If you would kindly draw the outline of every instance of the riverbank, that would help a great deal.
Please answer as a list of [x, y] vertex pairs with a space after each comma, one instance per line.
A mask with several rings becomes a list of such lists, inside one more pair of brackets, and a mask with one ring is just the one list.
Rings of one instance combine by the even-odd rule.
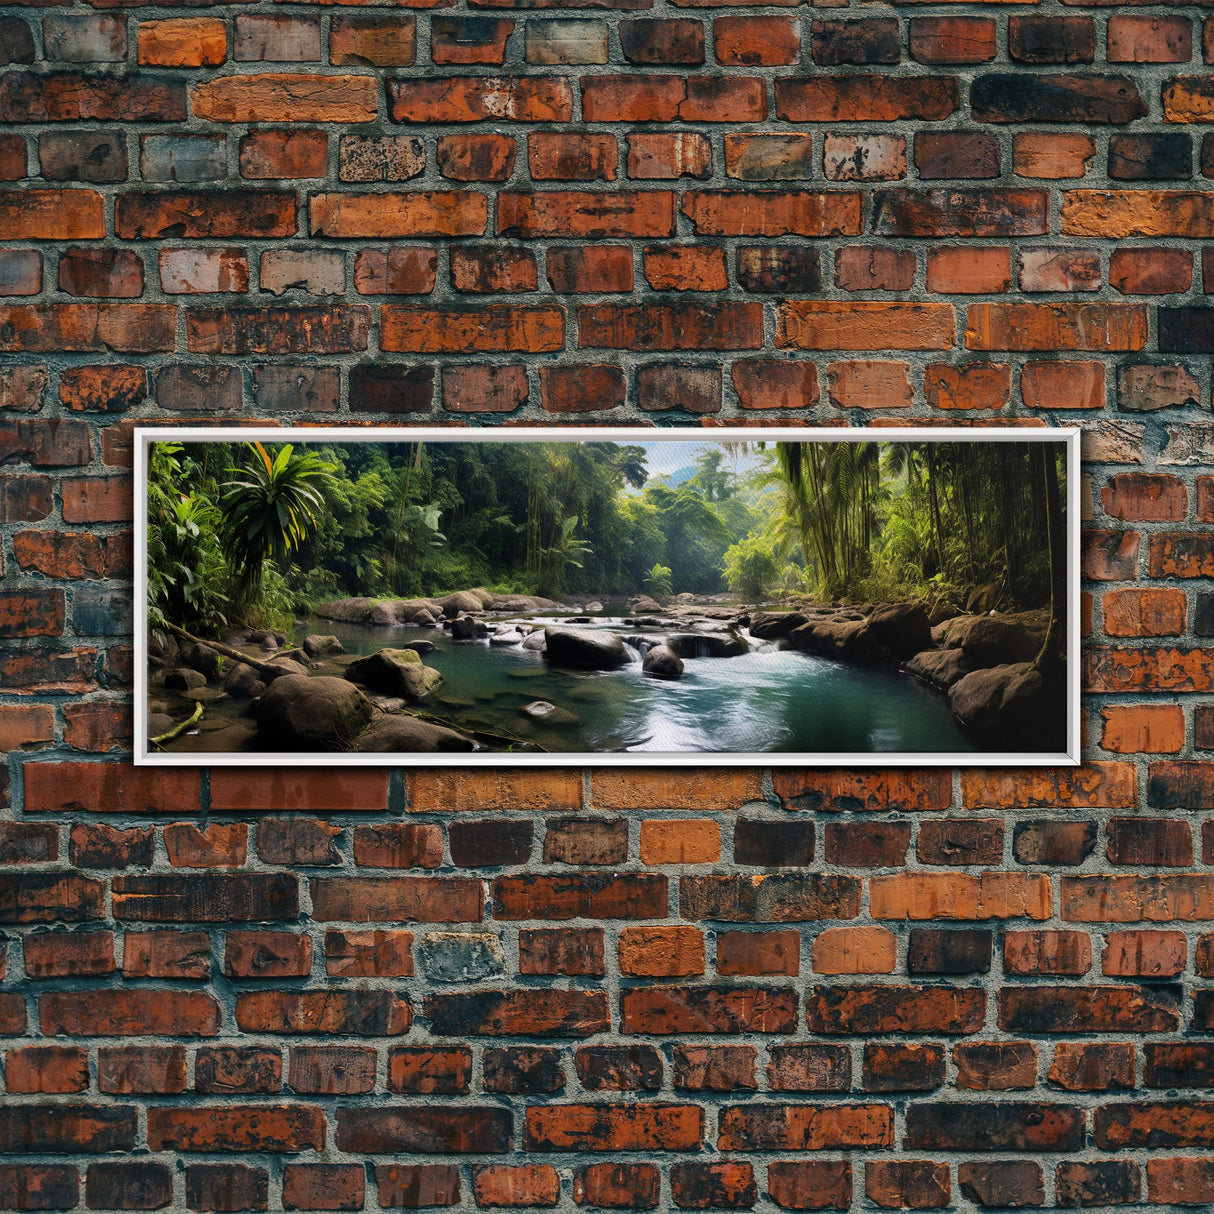
[[[656, 749], [664, 736], [675, 750], [803, 750], [808, 742], [821, 749], [905, 751], [897, 739], [913, 734], [918, 749], [1063, 750], [1065, 689], [1037, 674], [1032, 663], [1044, 635], [1045, 613], [951, 617], [932, 625], [919, 604], [803, 604], [795, 611], [742, 606], [722, 600], [584, 600], [568, 603], [470, 590], [441, 598], [400, 600], [343, 599], [321, 606], [331, 629], [356, 629], [362, 654], [344, 654], [341, 641], [314, 628], [297, 647], [283, 634], [250, 633], [226, 638], [227, 659], [205, 644], [153, 650], [149, 684], [149, 732], [155, 736], [181, 721], [198, 700], [212, 704], [211, 719], [187, 737], [165, 744], [173, 750], [360, 750], [367, 751]], [[810, 713], [827, 718], [859, 693], [847, 683], [864, 671], [866, 704], [855, 709], [852, 745], [823, 724], [810, 728], [792, 718]], [[770, 745], [735, 745], [755, 732], [743, 718], [756, 710], [773, 716]], [[738, 717], [738, 729], [694, 729], [695, 713]], [[942, 745], [898, 720], [899, 716], [929, 720]], [[946, 713], [906, 692], [912, 680], [932, 691]], [[796, 686], [811, 676], [836, 702], [801, 694]], [[611, 655], [601, 663], [587, 656], [603, 643]], [[686, 726], [667, 725], [681, 714]]]

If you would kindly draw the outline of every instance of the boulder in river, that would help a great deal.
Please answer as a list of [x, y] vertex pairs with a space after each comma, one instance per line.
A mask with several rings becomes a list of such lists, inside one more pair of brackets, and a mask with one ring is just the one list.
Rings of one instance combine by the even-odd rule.
[[306, 655], [313, 657], [330, 654], [344, 654], [344, 648], [336, 636], [328, 635], [309, 634], [303, 642], [303, 649]]
[[203, 674], [206, 680], [211, 680], [216, 677], [221, 667], [220, 655], [217, 651], [204, 643], [198, 642], [187, 647], [180, 656], [184, 664]]
[[976, 666], [990, 666], [1032, 661], [1040, 652], [1048, 626], [1048, 613], [1042, 610], [1024, 612], [960, 617], [943, 625], [946, 647], [960, 647]]
[[676, 634], [668, 637], [665, 643], [672, 651], [682, 658], [710, 657], [715, 658], [724, 658], [742, 656], [750, 652], [749, 642], [733, 630], [718, 632], [718, 631]]
[[291, 675], [308, 676], [307, 668], [300, 663], [286, 656], [279, 656], [259, 667], [259, 675], [262, 681], [268, 684], [284, 676]]
[[684, 668], [682, 660], [676, 652], [667, 644], [660, 644], [652, 647], [645, 653], [642, 663], [643, 672], [652, 677], [665, 680], [677, 680], [682, 676]]
[[875, 645], [889, 652], [894, 660], [901, 662], [932, 646], [931, 630], [926, 612], [922, 606], [913, 602], [904, 602], [878, 605], [867, 618], [867, 638]]
[[407, 752], [471, 751], [476, 747], [474, 742], [453, 729], [406, 715], [381, 715], [359, 736], [353, 750], [364, 753]]
[[181, 691], [195, 689], [206, 685], [206, 676], [199, 671], [190, 667], [178, 667], [167, 672], [164, 677], [164, 685], [168, 688]]
[[663, 611], [662, 605], [649, 595], [642, 594], [629, 601], [629, 610], [633, 613], [639, 615], [658, 614]]
[[249, 700], [255, 699], [265, 691], [267, 685], [261, 678], [256, 670], [246, 663], [235, 663], [226, 674], [223, 681], [223, 689], [229, 694], [237, 698]]
[[618, 636], [607, 631], [559, 626], [548, 626], [544, 631], [546, 660], [558, 666], [605, 670], [627, 664], [631, 659], [630, 653]]
[[906, 665], [907, 672], [927, 683], [942, 690], [947, 690], [960, 679], [976, 668], [959, 647], [958, 649], [927, 649], [915, 655]]
[[[439, 600], [444, 614], [449, 618], [453, 618], [465, 612], [476, 612], [485, 609], [492, 601], [492, 596], [483, 591], [480, 595], [472, 591], [460, 591]], [[484, 601], [487, 596], [488, 602]]]
[[468, 640], [480, 638], [488, 635], [488, 628], [484, 621], [471, 615], [461, 615], [450, 621], [450, 630], [452, 638], [456, 640]]
[[275, 679], [258, 700], [257, 719], [259, 736], [272, 747], [288, 750], [340, 750], [349, 748], [372, 720], [375, 710], [366, 696], [345, 679], [329, 676], [288, 675]]
[[401, 648], [413, 651], [420, 655], [425, 655], [434, 652], [437, 648], [434, 642], [424, 639], [409, 642], [401, 647]]
[[419, 701], [441, 684], [443, 675], [438, 671], [424, 665], [420, 655], [412, 649], [383, 648], [376, 653], [352, 662], [346, 669], [346, 679], [362, 684], [371, 690], [392, 696], [398, 696], [410, 702]]
[[533, 631], [526, 637], [522, 643], [522, 648], [525, 650], [543, 653], [546, 648], [546, 640], [543, 631]]
[[428, 608], [421, 608], [412, 615], [409, 620], [410, 624], [421, 627], [433, 627], [436, 622], [436, 617]]
[[1046, 679], [1032, 663], [1024, 662], [983, 668], [966, 675], [956, 682], [949, 691], [949, 703], [955, 717], [962, 726], [988, 739], [1002, 749], [1036, 749], [1043, 746], [1058, 747], [1065, 734], [1066, 690], [1061, 682]]
[[489, 639], [490, 644], [496, 646], [507, 646], [520, 645], [525, 638], [523, 634], [516, 629], [509, 629], [492, 634]]
[[317, 613], [321, 618], [353, 623], [366, 622], [369, 618], [371, 609], [375, 603], [374, 599], [363, 597], [356, 597], [330, 601], [322, 604], [317, 609]]

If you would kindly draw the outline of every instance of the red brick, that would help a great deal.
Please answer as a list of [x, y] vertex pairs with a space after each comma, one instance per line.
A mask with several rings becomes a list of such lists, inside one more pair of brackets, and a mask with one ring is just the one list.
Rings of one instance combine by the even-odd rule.
[[137, 933], [127, 932], [124, 937], [123, 977], [204, 979], [210, 977], [210, 950], [209, 937], [203, 932], [150, 931]]
[[907, 291], [912, 287], [915, 275], [916, 261], [914, 254], [906, 250], [896, 250], [878, 246], [860, 246], [853, 245], [837, 250], [835, 261], [835, 284], [847, 291], [872, 290]]
[[550, 412], [581, 412], [611, 409], [624, 405], [626, 390], [625, 378], [622, 369], [612, 366], [590, 364], [569, 366], [541, 366], [540, 372], [541, 401], [544, 409]]
[[1027, 362], [1022, 368], [1020, 382], [1022, 399], [1027, 408], [1101, 409], [1105, 404], [1105, 376], [1103, 364], [1095, 362]]
[[284, 1210], [362, 1210], [365, 1198], [365, 1177], [363, 1165], [355, 1164], [289, 1164], [284, 1167], [282, 1198]]
[[294, 1047], [290, 1049], [289, 1073], [288, 1082], [293, 1091], [306, 1094], [352, 1095], [369, 1093], [376, 1084], [377, 1053], [374, 1049], [361, 1047], [324, 1046], [320, 1047]]
[[543, 1207], [558, 1205], [561, 1189], [559, 1174], [553, 1166], [544, 1164], [525, 1164], [514, 1166], [502, 1164], [491, 1164], [473, 1168], [473, 1193], [478, 1208]]
[[167, 305], [102, 303], [96, 304], [13, 305], [0, 307], [0, 350], [12, 352], [31, 351], [152, 353], [173, 350], [176, 345], [176, 308]]
[[790, 122], [877, 122], [904, 119], [943, 120], [958, 108], [958, 87], [956, 78], [927, 76], [899, 77], [857, 73], [853, 75], [824, 75], [776, 81], [776, 110], [779, 117]]
[[133, 240], [170, 236], [177, 238], [210, 238], [227, 236], [258, 237], [295, 236], [297, 203], [294, 192], [243, 189], [227, 191], [167, 191], [123, 193], [117, 198], [115, 214], [115, 234], [122, 239]]
[[392, 80], [388, 82], [389, 115], [395, 122], [438, 123], [496, 121], [567, 123], [572, 115], [572, 94], [568, 80], [554, 77], [486, 77], [468, 76], [442, 79]]
[[1123, 754], [1146, 753], [1179, 753], [1184, 747], [1186, 733], [1184, 711], [1178, 704], [1143, 704], [1139, 705], [1112, 705], [1101, 708], [1103, 730], [1100, 744], [1104, 749]]
[[1133, 16], [1116, 14], [1110, 17], [1107, 34], [1107, 58], [1110, 63], [1188, 63], [1192, 56], [1192, 26], [1188, 17]]
[[[239, 139], [239, 164], [241, 176], [247, 179], [288, 180], [326, 177], [328, 137], [325, 132], [317, 130], [267, 130], [253, 130]], [[340, 18], [334, 18], [335, 27]]]
[[1109, 279], [1110, 285], [1123, 294], [1144, 294], [1157, 295], [1186, 292], [1192, 284], [1193, 266], [1191, 251], [1187, 249], [1152, 248], [1118, 248], [1111, 253]]
[[512, 173], [517, 153], [517, 146], [514, 139], [497, 134], [440, 135], [436, 145], [436, 159], [440, 174], [447, 179], [459, 181], [505, 181]]
[[817, 369], [812, 362], [745, 360], [734, 363], [730, 372], [740, 407], [751, 409], [786, 408], [800, 409], [816, 407], [819, 397]]
[[837, 409], [869, 408], [876, 409], [907, 408], [912, 404], [913, 394], [909, 378], [909, 366], [906, 362], [891, 360], [860, 360], [829, 363], [827, 367], [827, 387], [830, 403]]
[[917, 62], [929, 64], [975, 64], [989, 62], [996, 57], [996, 23], [992, 18], [972, 16], [954, 17], [913, 17], [909, 24], [909, 47], [911, 55]]
[[760, 305], [747, 303], [678, 303], [674, 304], [622, 304], [582, 305], [578, 307], [578, 342], [580, 347], [643, 350], [718, 350], [758, 348], [762, 343], [762, 309]]
[[797, 18], [784, 16], [756, 17], [718, 17], [713, 20], [713, 36], [716, 61], [724, 66], [777, 66], [797, 63], [800, 53], [800, 24]]
[[97, 239], [106, 235], [101, 195], [92, 190], [35, 190], [0, 192], [0, 240], [64, 240]]
[[467, 246], [451, 250], [451, 282], [457, 291], [476, 293], [516, 293], [535, 290], [537, 283], [537, 269], [534, 255], [529, 249], [498, 246]]
[[507, 19], [466, 18], [434, 16], [431, 21], [431, 56], [435, 64], [486, 64], [495, 65], [503, 63], [508, 40], [515, 27], [515, 21]]
[[724, 250], [694, 245], [651, 246], [644, 250], [644, 273], [649, 285], [656, 290], [681, 290], [720, 291], [726, 289], [728, 283]]
[[226, 934], [224, 968], [225, 972], [236, 977], [261, 978], [306, 977], [311, 973], [312, 953], [312, 942], [309, 937], [285, 931], [230, 931]]
[[717, 190], [713, 191], [689, 191], [684, 194], [681, 209], [692, 222], [698, 234], [706, 236], [772, 236], [795, 235], [806, 236], [859, 235], [862, 221], [859, 193], [849, 192], [798, 192]]
[[[388, 779], [384, 771], [353, 771], [338, 773], [326, 770], [294, 769], [288, 772], [221, 769], [211, 773], [211, 809], [218, 812], [269, 811], [383, 811], [387, 809]], [[164, 779], [166, 772], [152, 773]]]
[[470, 1090], [473, 1063], [471, 1050], [462, 1047], [448, 1049], [403, 1047], [390, 1050], [388, 1061], [388, 1090], [396, 1092], [407, 1092], [426, 1095], [439, 1094], [463, 1094]]
[[89, 1082], [88, 1053], [80, 1047], [52, 1046], [28, 1046], [8, 1051], [5, 1058], [4, 1069], [6, 1090], [10, 1093], [32, 1094], [37, 1093], [57, 1094], [78, 1093], [87, 1090]]
[[214, 18], [170, 18], [162, 20], [141, 21], [138, 26], [137, 45], [137, 60], [142, 65], [168, 67], [192, 67], [217, 66], [224, 62], [227, 52], [226, 23]]
[[214, 1036], [219, 1032], [220, 1010], [212, 995], [193, 991], [114, 989], [73, 992], [69, 991], [46, 993], [39, 996], [39, 1012], [43, 1035], [114, 1037], [143, 1035], [190, 1036]]
[[576, 1150], [638, 1151], [669, 1150], [694, 1150], [700, 1147], [704, 1133], [704, 1111], [696, 1106], [651, 1103], [599, 1104], [590, 1105], [562, 1105], [530, 1106], [526, 1112], [524, 1145], [527, 1150], [563, 1151]]
[[429, 294], [436, 285], [437, 251], [432, 248], [413, 248], [405, 246], [395, 246], [385, 250], [377, 249], [362, 249], [355, 258], [354, 283], [357, 293], [365, 295], [387, 294], [391, 295], [414, 294]]
[[773, 1161], [768, 1166], [768, 1191], [774, 1203], [782, 1208], [796, 1210], [850, 1210], [852, 1199], [852, 1183], [851, 1164], [845, 1161]]
[[426, 353], [443, 352], [525, 352], [538, 353], [560, 350], [564, 345], [565, 314], [562, 308], [504, 304], [459, 310], [427, 308], [413, 305], [387, 304], [381, 310], [380, 345], [382, 350]]
[[954, 294], [988, 294], [1006, 291], [1011, 281], [1010, 250], [1004, 247], [980, 247], [958, 246], [929, 250], [927, 257], [927, 285], [929, 291]]
[[660, 180], [675, 180], [684, 176], [703, 178], [710, 174], [712, 161], [711, 146], [705, 135], [690, 132], [627, 133], [627, 176], [633, 179]]
[[411, 976], [414, 972], [411, 948], [414, 936], [411, 932], [382, 929], [369, 930], [329, 930], [325, 935], [326, 972], [332, 977], [392, 977]]
[[1104, 629], [1111, 636], [1123, 637], [1180, 635], [1184, 630], [1187, 606], [1184, 592], [1172, 589], [1132, 589], [1106, 591], [1101, 600]]
[[237, 867], [244, 864], [247, 854], [247, 825], [243, 823], [223, 823], [215, 822], [202, 829], [191, 823], [176, 823], [164, 826], [163, 835], [171, 865], [183, 867]]
[[1018, 277], [1021, 291], [1031, 293], [1095, 291], [1102, 285], [1101, 256], [1094, 250], [1082, 250], [1046, 248], [1021, 249], [1018, 258]]
[[264, 1105], [213, 1106], [197, 1105], [188, 1107], [157, 1107], [148, 1110], [148, 1144], [152, 1151], [172, 1150], [226, 1153], [233, 1151], [294, 1153], [312, 1148], [321, 1149], [325, 1144], [325, 1121], [321, 1110], [310, 1106]]
[[576, 181], [615, 180], [617, 172], [618, 154], [617, 141], [614, 135], [593, 133], [581, 134], [557, 132], [533, 132], [528, 135], [528, 169], [533, 180], [559, 180]]
[[382, 1207], [388, 1208], [400, 1206], [411, 1207], [453, 1206], [460, 1202], [460, 1175], [458, 1167], [445, 1164], [417, 1164], [413, 1165], [376, 1165], [375, 1172], [378, 1199]]
[[865, 1196], [881, 1209], [933, 1209], [947, 1207], [951, 1202], [951, 1182], [948, 1164], [919, 1160], [869, 1160], [865, 1165]]
[[1011, 367], [1005, 364], [974, 363], [962, 366], [928, 364], [924, 374], [924, 391], [928, 405], [940, 409], [975, 409], [998, 410], [1009, 402], [1011, 390]]
[[573, 1197], [577, 1204], [600, 1208], [641, 1209], [654, 1209], [658, 1204], [661, 1178], [657, 1167], [651, 1163], [606, 1163], [581, 1166], [575, 1171], [573, 1182]]

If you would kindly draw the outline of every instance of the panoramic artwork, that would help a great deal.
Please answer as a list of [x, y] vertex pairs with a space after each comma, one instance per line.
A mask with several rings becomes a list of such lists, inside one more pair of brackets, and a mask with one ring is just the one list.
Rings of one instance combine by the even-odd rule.
[[597, 431], [589, 438], [554, 432], [139, 430], [137, 448], [141, 574], [137, 643], [139, 760], [146, 763], [409, 761], [422, 763], [719, 762], [763, 754], [797, 763], [1076, 761], [1074, 435], [1071, 431], [710, 431]]

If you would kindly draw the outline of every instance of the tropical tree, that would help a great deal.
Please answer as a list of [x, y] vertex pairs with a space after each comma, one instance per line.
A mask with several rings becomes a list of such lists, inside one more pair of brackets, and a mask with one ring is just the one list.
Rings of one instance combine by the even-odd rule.
[[646, 587], [651, 595], [664, 597], [672, 595], [673, 590], [671, 578], [673, 572], [670, 568], [659, 563], [655, 563], [643, 579]]
[[273, 455], [260, 441], [242, 445], [247, 463], [227, 469], [233, 478], [223, 483], [220, 507], [223, 517], [221, 540], [233, 572], [238, 600], [245, 605], [255, 599], [262, 583], [264, 563], [269, 559], [283, 569], [314, 528], [324, 504], [322, 489], [331, 477], [333, 467], [314, 452], [304, 451], [296, 454], [291, 444], [285, 444]]

